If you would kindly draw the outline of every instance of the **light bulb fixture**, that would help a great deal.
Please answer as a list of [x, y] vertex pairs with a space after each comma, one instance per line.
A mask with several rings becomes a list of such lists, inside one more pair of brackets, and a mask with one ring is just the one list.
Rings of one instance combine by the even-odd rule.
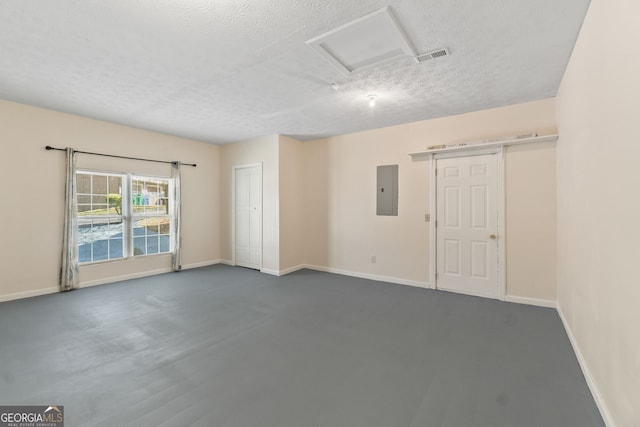
[[371, 94], [367, 96], [369, 107], [374, 108], [376, 104], [376, 101], [377, 95], [373, 94]]

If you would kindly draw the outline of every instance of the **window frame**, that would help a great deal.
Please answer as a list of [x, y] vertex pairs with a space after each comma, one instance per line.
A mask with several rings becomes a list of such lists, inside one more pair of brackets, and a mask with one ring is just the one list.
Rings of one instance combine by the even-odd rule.
[[[121, 195], [122, 199], [120, 216], [112, 216], [122, 219], [123, 236], [122, 234], [123, 246], [122, 257], [93, 260], [93, 243], [90, 261], [79, 261], [80, 266], [126, 260], [133, 258], [173, 254], [175, 250], [175, 181], [172, 177], [146, 174], [85, 169], [77, 169], [76, 174], [76, 180], [79, 174], [106, 176], [116, 176], [121, 178]], [[160, 252], [160, 240], [158, 244], [158, 252], [150, 253], [135, 254], [134, 247], [134, 230], [136, 221], [144, 216], [133, 214], [133, 183], [135, 179], [144, 180], [159, 180], [166, 181], [168, 185], [166, 198], [168, 206], [166, 214], [151, 216], [155, 217], [166, 217], [169, 221], [169, 250]], [[94, 220], [93, 216], [85, 215], [81, 216], [76, 211], [76, 218], [79, 226], [81, 218]], [[87, 193], [77, 193], [76, 203], [79, 195], [87, 195]], [[90, 194], [93, 202], [93, 186]], [[94, 216], [103, 219], [112, 217]], [[145, 234], [145, 249], [147, 240], [147, 234]]]
[[125, 217], [126, 213], [123, 206], [119, 215], [115, 214], [109, 215], [109, 211], [108, 194], [116, 194], [109, 192], [108, 177], [116, 177], [120, 178], [120, 189], [122, 198], [126, 198], [126, 174], [113, 172], [78, 170], [76, 173], [76, 181], [79, 174], [89, 175], [91, 182], [90, 193], [77, 193], [76, 202], [78, 207], [88, 204], [79, 202], [80, 196], [88, 196], [90, 200], [89, 206], [93, 209], [94, 199], [97, 195], [94, 191], [94, 176], [101, 176], [107, 177], [107, 187], [105, 196], [107, 197], [107, 215], [80, 215], [79, 208], [76, 213], [77, 229], [79, 229], [81, 223], [86, 222], [91, 225], [92, 230], [96, 220], [106, 220], [108, 225], [112, 224], [112, 220], [119, 220], [122, 225], [122, 256], [111, 258], [110, 253], [111, 240], [116, 240], [107, 238], [107, 257], [102, 259], [94, 259], [94, 240], [88, 243], [91, 247], [90, 257], [90, 261], [80, 261], [80, 244], [78, 241], [78, 260], [81, 265], [108, 262], [119, 260], [126, 258], [127, 250], [126, 222]]
[[[130, 233], [130, 239], [128, 240], [130, 244], [129, 257], [135, 257], [150, 256], [154, 255], [171, 254], [174, 252], [175, 244], [175, 200], [174, 181], [171, 177], [135, 174], [128, 174], [128, 183], [129, 191], [128, 204], [129, 212], [128, 216], [130, 223], [128, 228]], [[135, 180], [162, 180], [167, 182], [167, 213], [162, 215], [135, 215], [132, 201], [133, 195], [133, 185]], [[168, 235], [169, 241], [169, 251], [160, 252], [160, 237], [162, 234], [158, 233], [158, 252], [153, 253], [135, 254], [135, 222], [140, 219], [145, 218], [156, 218], [159, 217], [167, 217], [169, 224], [169, 231]], [[148, 234], [145, 234], [145, 246], [147, 246], [148, 238]]]

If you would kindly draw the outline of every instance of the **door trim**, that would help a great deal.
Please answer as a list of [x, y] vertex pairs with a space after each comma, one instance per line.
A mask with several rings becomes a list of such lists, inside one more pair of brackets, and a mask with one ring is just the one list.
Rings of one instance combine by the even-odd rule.
[[255, 167], [259, 168], [261, 186], [260, 197], [260, 247], [261, 245], [260, 254], [260, 272], [263, 268], [263, 189], [263, 165], [262, 162], [256, 163], [232, 166], [231, 207], [232, 205], [231, 218], [231, 249], [232, 253], [231, 259], [232, 265], [236, 266], [236, 230], [235, 226], [236, 212], [236, 173], [237, 169], [253, 168]]
[[497, 223], [498, 235], [497, 261], [498, 265], [497, 279], [498, 291], [498, 300], [504, 301], [506, 294], [506, 243], [505, 210], [505, 171], [504, 146], [498, 147], [487, 147], [456, 152], [441, 153], [437, 154], [433, 153], [429, 155], [430, 168], [429, 173], [429, 212], [430, 216], [429, 231], [429, 288], [438, 290], [436, 277], [437, 261], [437, 232], [436, 223], [437, 219], [436, 198], [437, 181], [436, 170], [436, 161], [442, 159], [497, 154], [497, 201], [498, 219]]

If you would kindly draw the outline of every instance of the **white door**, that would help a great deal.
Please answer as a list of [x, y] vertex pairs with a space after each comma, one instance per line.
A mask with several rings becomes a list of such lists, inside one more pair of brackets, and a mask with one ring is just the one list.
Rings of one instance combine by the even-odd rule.
[[436, 255], [437, 271], [436, 288], [495, 299], [498, 298], [498, 243], [497, 170], [498, 166], [497, 155], [480, 155], [436, 160]]
[[261, 203], [262, 199], [262, 177], [261, 166], [240, 167], [235, 168], [234, 192], [235, 204], [234, 209], [235, 265], [256, 269], [261, 269], [262, 257], [261, 227], [262, 217]]

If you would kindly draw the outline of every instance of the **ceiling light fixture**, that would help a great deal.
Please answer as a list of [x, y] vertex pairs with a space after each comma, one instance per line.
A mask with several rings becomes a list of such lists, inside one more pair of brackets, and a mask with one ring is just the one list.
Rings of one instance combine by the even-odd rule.
[[369, 107], [374, 108], [376, 104], [376, 101], [377, 95], [373, 94], [371, 94], [367, 96]]

